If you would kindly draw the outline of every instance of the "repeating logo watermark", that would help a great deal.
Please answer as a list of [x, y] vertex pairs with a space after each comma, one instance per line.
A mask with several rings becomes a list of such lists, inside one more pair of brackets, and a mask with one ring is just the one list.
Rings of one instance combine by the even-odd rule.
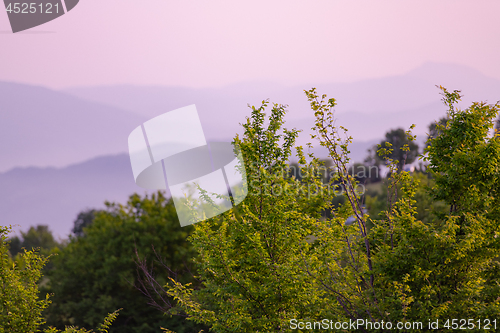
[[241, 152], [238, 147], [228, 142], [217, 142], [207, 143], [195, 105], [190, 105], [158, 116], [146, 122], [132, 131], [128, 139], [129, 152], [134, 179], [138, 186], [148, 189], [169, 189], [174, 203], [181, 226], [197, 223], [220, 214], [238, 204], [247, 196], [246, 174]]
[[[332, 195], [337, 196], [342, 195], [347, 191], [340, 179], [341, 175], [345, 180], [349, 176], [351, 180], [356, 180], [351, 189], [354, 193], [360, 196], [366, 193], [367, 189], [365, 182], [370, 179], [379, 179], [380, 175], [380, 168], [377, 166], [355, 165], [350, 167], [346, 170], [339, 170], [333, 167], [329, 167], [322, 165], [305, 167], [295, 164], [287, 165], [272, 172], [280, 178], [294, 178], [300, 182], [291, 185], [287, 182], [281, 183], [265, 183], [261, 174], [261, 164], [256, 162], [245, 165], [249, 172], [247, 176], [250, 188], [252, 186], [257, 193], [263, 193], [267, 195], [278, 196], [285, 194], [296, 196], [304, 196], [309, 199], [318, 195]], [[321, 179], [320, 185], [299, 181], [309, 174], [313, 174]]]
[[65, 14], [74, 8], [78, 4], [79, 0], [4, 0], [5, 6], [13, 33], [23, 31], [43, 24], [53, 20]]

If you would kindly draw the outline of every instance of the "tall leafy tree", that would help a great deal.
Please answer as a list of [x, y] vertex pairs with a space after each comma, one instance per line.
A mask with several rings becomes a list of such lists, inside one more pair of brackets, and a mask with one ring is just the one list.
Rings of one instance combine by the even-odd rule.
[[[322, 180], [319, 160], [313, 159], [308, 165], [300, 147], [296, 150], [301, 170], [299, 181], [296, 177], [288, 177], [287, 167], [298, 131], [282, 129], [285, 106], [274, 104], [271, 108], [268, 127], [264, 126], [267, 101], [260, 108], [252, 107], [252, 115], [243, 126], [245, 130], [243, 138], [236, 137], [235, 141], [243, 153], [248, 181], [248, 195], [238, 207], [219, 216], [197, 224], [190, 240], [200, 256], [197, 262], [202, 287], [194, 290], [189, 285], [173, 282], [168, 293], [179, 301], [179, 309], [187, 313], [192, 320], [210, 325], [215, 332], [281, 332], [287, 330], [289, 318], [312, 318], [322, 315], [328, 307], [322, 291], [312, 284], [302, 270], [304, 258], [310, 258], [312, 244], [308, 241], [324, 209], [331, 200], [333, 194], [327, 191], [321, 192]], [[313, 260], [311, 264], [319, 266], [319, 260]]]
[[[500, 310], [499, 288], [496, 282], [500, 275], [500, 267], [497, 261], [500, 229], [498, 205], [500, 142], [487, 137], [500, 106], [475, 103], [464, 111], [455, 109], [454, 103], [461, 98], [459, 92], [450, 93], [442, 87], [443, 99], [449, 109], [447, 126], [437, 125], [440, 134], [433, 138], [427, 149], [430, 171], [436, 184], [426, 193], [430, 198], [429, 203], [443, 202], [449, 205], [448, 214], [439, 209], [424, 221], [417, 219], [416, 193], [418, 180], [404, 172], [395, 172], [399, 167], [390, 149], [384, 148], [379, 149], [379, 156], [386, 158], [392, 172], [387, 187], [387, 206], [382, 220], [372, 221], [374, 226], [369, 233], [365, 232], [365, 221], [368, 217], [361, 211], [354, 195], [348, 200], [356, 216], [359, 231], [349, 247], [348, 237], [339, 237], [346, 240], [349, 255], [345, 258], [331, 240], [336, 238], [332, 228], [327, 230], [331, 236], [324, 244], [324, 251], [319, 254], [326, 263], [342, 259], [349, 264], [335, 270], [335, 265], [322, 274], [314, 274], [315, 278], [326, 285], [332, 298], [342, 295], [344, 301], [343, 308], [351, 319], [361, 318], [375, 322], [420, 321], [424, 318], [441, 321], [440, 331], [446, 331], [453, 326], [448, 321], [448, 328], [444, 326], [448, 318], [463, 318], [488, 319], [497, 318]], [[332, 119], [330, 110], [334, 102], [313, 104], [322, 134], [319, 140], [330, 149], [331, 157], [340, 168], [346, 163], [339, 152], [346, 151], [346, 146], [336, 144], [335, 127], [327, 120]], [[410, 151], [410, 143], [400, 147], [402, 152]], [[407, 140], [411, 143], [414, 139], [410, 132], [406, 132]], [[363, 252], [359, 251], [360, 245], [364, 245]], [[345, 275], [356, 277], [349, 280]]]
[[49, 229], [47, 225], [38, 225], [34, 227], [33, 226], [26, 232], [21, 232], [22, 237], [20, 238], [16, 236], [10, 239], [10, 253], [14, 256], [18, 253], [22, 251], [22, 248], [25, 248], [30, 251], [34, 249], [44, 250], [44, 253], [48, 254], [48, 251], [60, 245], [54, 238], [52, 233]]
[[[186, 312], [192, 320], [210, 325], [214, 332], [283, 332], [293, 329], [293, 318], [305, 322], [318, 321], [324, 318], [334, 321], [384, 323], [391, 322], [393, 331], [398, 322], [422, 322], [421, 330], [429, 329], [427, 320], [440, 320], [440, 326], [434, 331], [450, 331], [456, 324], [451, 319], [468, 318], [467, 326], [480, 332], [489, 319], [491, 330], [500, 313], [500, 265], [497, 260], [500, 243], [499, 179], [500, 141], [487, 136], [500, 106], [475, 103], [466, 110], [455, 110], [454, 103], [461, 97], [458, 91], [451, 93], [442, 87], [445, 102], [449, 109], [446, 127], [438, 124], [438, 133], [426, 150], [430, 173], [434, 178], [426, 191], [418, 187], [419, 178], [403, 171], [392, 147], [381, 147], [378, 152], [391, 171], [386, 184], [387, 204], [380, 219], [374, 220], [364, 211], [356, 179], [348, 171], [348, 146], [352, 139], [344, 135], [345, 129], [335, 126], [334, 112], [335, 99], [317, 95], [315, 88], [306, 92], [316, 119], [316, 139], [327, 149], [336, 173], [326, 185], [317, 171], [318, 161], [311, 156], [309, 164], [298, 147], [299, 160], [303, 170], [300, 182], [279, 170], [286, 167], [296, 132], [284, 130], [282, 136], [278, 131], [283, 123], [284, 107], [275, 105], [271, 111], [269, 126], [264, 128], [265, 106], [252, 109], [252, 117], [245, 125], [244, 137], [235, 139], [242, 150], [250, 179], [247, 198], [236, 208], [219, 216], [197, 224], [190, 239], [200, 256], [197, 261], [201, 283], [200, 289], [172, 279], [167, 293], [178, 301], [178, 310]], [[345, 201], [337, 205], [332, 204], [331, 184], [342, 184]], [[431, 210], [424, 219], [420, 219], [416, 199], [424, 196]], [[407, 130], [400, 151], [407, 156], [415, 137]], [[364, 324], [353, 329], [362, 332], [374, 331]], [[448, 205], [446, 211], [431, 208], [437, 203]], [[332, 209], [328, 218], [320, 213], [326, 208]], [[299, 191], [305, 183], [314, 192]], [[346, 226], [346, 218], [353, 216], [355, 222]], [[299, 190], [292, 193], [284, 188]]]
[[446, 128], [446, 125], [448, 121], [448, 117], [443, 117], [439, 119], [439, 121], [431, 123], [428, 127], [429, 132], [427, 137], [426, 146], [427, 147], [429, 146], [433, 139], [440, 135], [442, 133], [442, 129]]
[[[426, 149], [429, 168], [436, 184], [428, 190], [431, 198], [445, 203], [448, 207], [447, 212], [436, 212], [434, 219], [425, 223], [415, 218], [415, 184], [405, 179], [400, 199], [387, 213], [387, 219], [379, 225], [371, 237], [377, 244], [377, 270], [381, 287], [394, 287], [396, 297], [392, 297], [393, 302], [401, 307], [399, 311], [390, 310], [392, 318], [402, 320], [420, 320], [424, 318], [441, 321], [440, 331], [447, 331], [445, 324], [449, 318], [471, 318], [475, 320], [475, 330], [480, 331], [477, 320], [484, 324], [484, 318], [498, 318], [500, 311], [499, 287], [497, 282], [500, 277], [500, 266], [496, 260], [500, 244], [499, 178], [500, 144], [497, 140], [487, 137], [500, 104], [473, 103], [467, 110], [457, 110], [454, 105], [461, 97], [459, 91], [449, 92], [441, 87], [444, 101], [449, 108], [447, 127], [438, 124], [439, 134]], [[380, 241], [390, 228], [393, 242], [389, 243]]]
[[[405, 164], [409, 164], [413, 163], [416, 159], [419, 153], [419, 149], [418, 144], [413, 141], [410, 141], [404, 129], [400, 128], [396, 129], [389, 130], [385, 135], [385, 140], [381, 141], [378, 147], [384, 147], [390, 150], [387, 155], [390, 159], [397, 161], [398, 169], [401, 170]], [[374, 157], [379, 161], [384, 161], [378, 154]], [[402, 149], [406, 144], [409, 149], [407, 150]]]

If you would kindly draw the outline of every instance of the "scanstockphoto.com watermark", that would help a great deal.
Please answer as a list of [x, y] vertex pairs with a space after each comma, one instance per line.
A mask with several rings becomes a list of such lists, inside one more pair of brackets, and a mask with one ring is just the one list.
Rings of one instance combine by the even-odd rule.
[[239, 204], [247, 195], [247, 184], [245, 168], [239, 147], [228, 142], [207, 142], [195, 104], [167, 112], [138, 125], [129, 135], [128, 139], [129, 153], [134, 180], [141, 188], [170, 191], [181, 227], [206, 220], [222, 213]]
[[[377, 167], [366, 167], [361, 165], [357, 168], [349, 168], [352, 175], [347, 175], [325, 166], [274, 165], [269, 167], [262, 163], [245, 163], [240, 146], [227, 142], [207, 142], [195, 104], [167, 112], [138, 125], [129, 135], [128, 140], [129, 153], [134, 180], [138, 186], [148, 189], [168, 190], [174, 203], [181, 226], [197, 223], [220, 214], [240, 204], [247, 195], [249, 187], [254, 191], [265, 191], [274, 196], [279, 196], [285, 193], [294, 196], [310, 197], [320, 195], [335, 196], [343, 194], [345, 188], [336, 179], [350, 177], [357, 178], [378, 177], [379, 171]], [[365, 184], [359, 183], [348, 189], [360, 195], [365, 192]]]
[[374, 322], [363, 319], [352, 320], [341, 322], [325, 319], [318, 321], [300, 321], [296, 319], [290, 319], [290, 329], [295, 330], [299, 329], [302, 330], [357, 330], [361, 329], [376, 330], [416, 330], [414, 331], [422, 330], [424, 326], [423, 322], [400, 322], [394, 323], [387, 321]]
[[79, 0], [3, 0], [13, 33], [19, 32], [25, 30], [41, 25], [58, 18], [64, 15], [74, 8], [78, 4]]
[[[342, 195], [346, 192], [345, 187], [341, 184], [329, 185], [331, 184], [325, 184], [321, 185], [300, 183], [294, 186], [292, 186], [286, 183], [282, 184], [258, 183], [260, 182], [253, 183], [249, 179], [249, 186], [254, 186], [255, 193], [260, 194], [265, 194], [275, 196], [280, 196], [286, 194], [297, 196], [303, 196], [309, 198], [309, 199], [316, 196], [320, 196], [329, 195], [338, 196]], [[352, 187], [355, 193], [360, 196], [366, 192], [366, 186], [363, 184], [357, 184]]]
[[488, 331], [497, 331], [497, 319], [484, 319], [441, 319], [423, 321], [405, 322], [378, 321], [374, 322], [364, 319], [351, 320], [342, 322], [325, 319], [318, 321], [300, 321], [296, 319], [291, 319], [290, 322], [290, 330], [351, 330], [349, 331], [362, 329], [367, 330], [389, 330], [420, 331], [424, 329], [429, 330], [473, 330], [480, 329]]
[[376, 166], [355, 165], [348, 168], [348, 170], [342, 171], [336, 170], [335, 168], [323, 166], [315, 166], [301, 167], [295, 164], [288, 165], [285, 167], [272, 170], [274, 177], [285, 179], [295, 179], [300, 181], [311, 175], [322, 180], [319, 185], [306, 182], [294, 182], [292, 185], [286, 182], [282, 183], [266, 182], [263, 176], [263, 170], [261, 165], [257, 163], [246, 163], [248, 184], [253, 187], [255, 191], [274, 196], [280, 196], [284, 194], [299, 195], [305, 196], [309, 198], [320, 195], [342, 195], [347, 190], [339, 180], [341, 175], [345, 179], [349, 176], [352, 180], [356, 179], [357, 183], [353, 185], [352, 189], [356, 194], [361, 196], [366, 193], [366, 180], [380, 179], [380, 168]]

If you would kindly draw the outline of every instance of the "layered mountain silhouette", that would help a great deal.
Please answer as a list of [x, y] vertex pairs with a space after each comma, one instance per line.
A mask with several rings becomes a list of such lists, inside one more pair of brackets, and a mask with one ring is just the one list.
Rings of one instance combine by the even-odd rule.
[[460, 106], [466, 107], [473, 101], [487, 101], [493, 103], [500, 99], [500, 80], [489, 77], [476, 70], [460, 65], [436, 63], [427, 63], [404, 75], [373, 79], [350, 83], [306, 84], [299, 86], [288, 86], [267, 82], [247, 82], [220, 88], [196, 89], [192, 88], [151, 86], [150, 87], [125, 85], [90, 87], [75, 87], [64, 90], [70, 94], [88, 100], [129, 111], [150, 118], [176, 108], [195, 103], [207, 136], [211, 139], [225, 139], [233, 137], [236, 132], [241, 132], [241, 124], [250, 113], [247, 104], [260, 106], [262, 101], [269, 98], [274, 103], [288, 104], [289, 113], [287, 126], [305, 130], [299, 142], [304, 145], [309, 139], [309, 129], [313, 126], [313, 115], [303, 90], [316, 87], [319, 94], [325, 94], [337, 100], [336, 114], [338, 119], [338, 124], [347, 127], [351, 136], [357, 141], [367, 141], [382, 138], [387, 130], [397, 127], [409, 127], [412, 123], [416, 123], [415, 134], [424, 136], [430, 123], [445, 115], [446, 108], [441, 101], [440, 91], [435, 85], [442, 85], [449, 90], [460, 89], [465, 96]]
[[[130, 160], [128, 154], [119, 154], [117, 155], [98, 157], [85, 162], [61, 168], [48, 167], [44, 168], [35, 167], [21, 168], [15, 168], [7, 172], [0, 173], [0, 210], [2, 218], [2, 225], [19, 225], [21, 230], [26, 230], [30, 225], [47, 224], [54, 233], [60, 237], [66, 237], [70, 232], [78, 212], [88, 208], [105, 208], [104, 201], [125, 203], [129, 195], [135, 193], [143, 194], [148, 192], [140, 188], [135, 183], [130, 168]], [[15, 230], [20, 230], [17, 226]]]
[[60, 92], [41, 87], [0, 81], [0, 172], [19, 166], [63, 166], [73, 163], [84, 161], [97, 156], [125, 152], [127, 148], [127, 138], [129, 133], [146, 119], [145, 117], [125, 110], [88, 101]]
[[[309, 135], [313, 122], [313, 116], [303, 90], [316, 87], [319, 94], [325, 93], [337, 100], [338, 104], [336, 108], [337, 124], [347, 127], [354, 140], [351, 149], [353, 162], [363, 160], [367, 149], [381, 141], [386, 131], [399, 127], [407, 128], [414, 122], [417, 126], [414, 131], [420, 142], [426, 137], [427, 125], [445, 115], [446, 110], [436, 85], [442, 85], [451, 90], [460, 88], [465, 96], [462, 107], [469, 106], [471, 101], [487, 101], [493, 103], [500, 98], [500, 81], [469, 68], [457, 65], [428, 63], [404, 75], [349, 83], [290, 86], [267, 82], [246, 82], [219, 88], [195, 88], [126, 85], [95, 87], [75, 87], [60, 91], [20, 83], [0, 82], [0, 213], [4, 224], [19, 224], [23, 230], [37, 224], [48, 224], [56, 234], [63, 237], [68, 234], [77, 215], [82, 209], [103, 207], [104, 200], [123, 202], [134, 192], [145, 193], [134, 182], [127, 152], [127, 137], [133, 129], [154, 116], [191, 104], [196, 104], [207, 140], [231, 140], [236, 133], [243, 133], [240, 125], [251, 112], [247, 104], [259, 106], [263, 99], [269, 98], [271, 102], [289, 104], [289, 111], [285, 127], [304, 130], [299, 140], [300, 145], [310, 141]], [[321, 157], [327, 153], [319, 148], [313, 151]]]

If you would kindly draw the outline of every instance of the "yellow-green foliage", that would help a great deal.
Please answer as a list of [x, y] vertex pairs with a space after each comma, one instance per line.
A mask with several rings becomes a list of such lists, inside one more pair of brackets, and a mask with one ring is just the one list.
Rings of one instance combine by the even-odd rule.
[[[400, 170], [401, 161], [391, 159], [391, 144], [380, 149], [379, 154], [386, 155], [391, 177], [386, 181], [387, 201], [380, 219], [374, 220], [364, 211], [354, 178], [348, 174], [348, 148], [351, 138], [344, 135], [346, 130], [336, 126], [333, 110], [336, 100], [317, 95], [315, 89], [306, 92], [316, 119], [315, 137], [327, 150], [337, 174], [325, 185], [314, 169], [318, 164], [316, 158], [307, 163], [300, 146], [297, 150], [297, 156], [304, 171], [301, 182], [284, 175], [297, 132], [284, 130], [280, 136], [278, 131], [283, 124], [284, 106], [273, 105], [266, 128], [265, 103], [259, 108], [253, 108], [252, 116], [244, 126], [244, 137], [234, 139], [243, 151], [249, 179], [247, 198], [237, 208], [197, 225], [191, 239], [200, 256], [198, 264], [203, 289], [195, 289], [186, 284], [172, 283], [168, 293], [177, 299], [179, 306], [192, 320], [211, 325], [213, 332], [282, 332], [290, 329], [289, 321], [294, 318], [303, 321], [364, 319], [375, 322], [422, 321], [425, 329], [428, 320], [462, 318], [498, 320], [500, 313], [500, 266], [497, 259], [500, 247], [500, 139], [487, 136], [500, 106], [475, 103], [465, 111], [456, 110], [453, 105], [460, 97], [457, 91], [450, 93], [442, 88], [445, 102], [449, 109], [449, 119], [426, 149], [432, 181], [428, 182], [428, 189], [417, 184], [427, 180]], [[331, 205], [333, 193], [326, 191], [331, 184], [343, 184], [345, 201], [336, 208]], [[272, 191], [279, 188], [299, 189], [303, 185], [320, 189], [315, 192]], [[347, 227], [344, 223], [349, 216], [355, 216], [355, 223]], [[331, 209], [331, 217], [321, 216], [323, 209]], [[406, 134], [408, 142], [415, 141], [409, 130]], [[417, 198], [427, 207], [417, 207]], [[406, 144], [401, 149], [408, 152], [410, 145]], [[447, 331], [442, 325], [437, 331]]]
[[47, 261], [47, 259], [39, 255], [34, 251], [26, 251], [22, 253], [18, 262], [15, 262], [10, 258], [7, 246], [6, 236], [11, 229], [10, 227], [0, 227], [0, 286], [1, 290], [0, 295], [0, 333], [27, 333], [36, 332], [39, 326], [43, 323], [42, 312], [49, 304], [48, 298], [44, 299], [39, 299], [37, 282], [42, 277], [41, 270]]
[[[32, 333], [39, 332], [39, 327], [45, 322], [42, 315], [42, 311], [49, 305], [50, 301], [48, 295], [43, 299], [38, 298], [38, 287], [37, 283], [42, 276], [42, 269], [48, 260], [34, 250], [28, 251], [22, 251], [15, 262], [11, 258], [8, 250], [7, 235], [12, 228], [0, 226], [0, 333]], [[107, 333], [109, 328], [118, 315], [118, 310], [106, 316], [104, 321], [97, 330], [96, 332]], [[87, 333], [94, 332], [91, 330], [80, 329], [73, 327], [68, 327], [63, 331], [52, 328], [45, 330], [45, 333], [56, 333], [60, 332], [69, 333]]]

